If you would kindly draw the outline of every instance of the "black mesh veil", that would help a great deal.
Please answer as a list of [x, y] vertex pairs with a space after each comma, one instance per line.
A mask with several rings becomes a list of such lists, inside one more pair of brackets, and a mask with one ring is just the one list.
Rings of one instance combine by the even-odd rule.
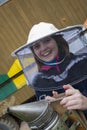
[[[60, 87], [64, 84], [68, 83], [73, 84], [76, 82], [80, 81], [78, 80], [83, 80], [87, 78], [87, 65], [86, 67], [87, 63], [87, 31], [84, 27], [83, 25], [74, 25], [76, 26], [71, 26], [64, 29], [54, 34], [55, 36], [56, 34], [56, 36], [61, 34], [63, 37], [67, 42], [69, 46], [69, 51], [75, 55], [80, 55], [74, 63], [73, 62], [66, 67], [68, 68], [65, 68], [65, 72], [68, 73], [68, 70], [72, 69], [73, 64], [81, 61], [81, 66], [82, 67], [82, 63], [83, 62], [84, 62], [84, 66], [83, 64], [84, 70], [83, 68], [78, 69], [82, 71], [81, 73], [77, 74], [73, 74], [76, 75], [76, 76], [75, 78], [72, 73], [72, 76], [70, 78], [72, 77], [72, 81], [71, 78], [69, 81], [69, 76], [67, 82], [66, 80], [67, 78], [60, 83], [59, 84]], [[15, 50], [15, 54], [18, 58], [22, 66], [23, 70], [24, 73], [27, 80], [28, 85], [31, 85], [32, 83], [32, 78], [35, 74], [38, 71], [37, 66], [33, 57], [33, 55], [30, 50], [28, 45], [25, 46], [21, 48], [16, 51]], [[80, 67], [80, 65], [78, 66]], [[75, 73], [75, 71], [73, 72]], [[77, 75], [79, 75], [78, 77]], [[76, 71], [76, 68], [75, 69]], [[62, 74], [61, 75], [62, 77]], [[55, 90], [55, 87], [54, 88]], [[83, 69], [83, 71], [82, 70]]]

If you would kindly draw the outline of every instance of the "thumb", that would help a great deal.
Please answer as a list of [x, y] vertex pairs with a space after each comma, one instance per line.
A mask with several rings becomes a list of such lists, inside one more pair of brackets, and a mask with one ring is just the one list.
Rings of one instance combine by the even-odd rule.
[[69, 84], [65, 85], [63, 87], [65, 91], [65, 95], [68, 96], [73, 95], [75, 93], [75, 89]]
[[65, 85], [63, 87], [65, 91], [68, 89], [73, 89], [73, 87], [69, 84]]

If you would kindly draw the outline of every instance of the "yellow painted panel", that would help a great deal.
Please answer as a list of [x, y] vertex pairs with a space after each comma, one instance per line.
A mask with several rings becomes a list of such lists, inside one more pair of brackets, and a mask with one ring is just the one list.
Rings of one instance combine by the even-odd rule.
[[18, 59], [16, 59], [9, 70], [7, 74], [10, 78], [11, 77], [13, 76], [22, 70], [22, 68], [20, 64]]
[[19, 89], [25, 86], [26, 84], [26, 79], [24, 75], [23, 74], [18, 77], [14, 79], [13, 80], [14, 84], [16, 85], [17, 89]]

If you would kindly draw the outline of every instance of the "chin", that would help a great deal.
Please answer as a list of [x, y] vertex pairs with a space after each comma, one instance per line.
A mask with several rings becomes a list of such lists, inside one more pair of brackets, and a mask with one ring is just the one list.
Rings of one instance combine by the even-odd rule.
[[48, 62], [50, 62], [54, 60], [53, 56], [52, 58], [50, 57], [43, 59], [43, 61]]

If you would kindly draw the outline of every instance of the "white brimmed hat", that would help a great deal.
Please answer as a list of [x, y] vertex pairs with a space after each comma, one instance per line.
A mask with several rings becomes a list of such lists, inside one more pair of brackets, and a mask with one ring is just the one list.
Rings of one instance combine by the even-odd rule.
[[29, 35], [28, 36], [27, 44], [31, 44], [36, 41], [43, 38], [53, 34], [59, 31], [54, 25], [50, 23], [40, 22], [39, 24], [35, 24], [30, 31]]
[[[31, 29], [28, 36], [28, 40], [27, 40], [26, 44], [25, 44], [19, 48], [17, 49], [13, 52], [12, 51], [12, 56], [16, 56], [16, 53], [18, 50], [22, 50], [20, 49], [28, 46], [28, 48], [31, 46], [37, 42], [35, 41], [37, 41], [46, 37], [54, 34], [60, 30], [58, 29], [57, 29], [54, 25], [50, 23], [40, 22], [39, 24], [35, 24]], [[28, 54], [29, 52], [29, 50], [31, 54], [31, 50], [28, 49]]]

